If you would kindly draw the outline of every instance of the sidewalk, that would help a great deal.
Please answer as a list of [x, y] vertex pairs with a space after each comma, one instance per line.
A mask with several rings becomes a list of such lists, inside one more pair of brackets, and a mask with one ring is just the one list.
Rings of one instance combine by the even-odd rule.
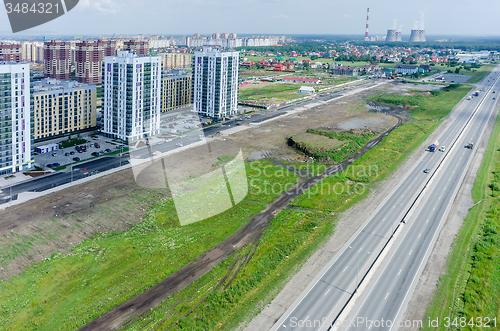
[[0, 177], [0, 188], [6, 187], [7, 186], [11, 186], [15, 184], [29, 180], [33, 179], [31, 178], [33, 177], [25, 175], [22, 173], [16, 173], [18, 174], [7, 175]]

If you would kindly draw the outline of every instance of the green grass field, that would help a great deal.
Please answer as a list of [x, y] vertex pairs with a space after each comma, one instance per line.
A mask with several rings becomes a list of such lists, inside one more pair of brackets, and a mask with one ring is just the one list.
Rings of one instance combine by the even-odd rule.
[[[500, 202], [498, 198], [500, 193], [500, 115], [497, 120], [472, 189], [472, 195], [476, 205], [471, 208], [452, 244], [452, 250], [448, 257], [444, 272], [440, 277], [437, 289], [434, 293], [431, 303], [427, 308], [425, 320], [438, 318], [442, 321], [446, 318], [453, 320], [457, 319], [458, 325], [447, 328], [441, 326], [438, 330], [500, 330], [500, 276]], [[475, 324], [479, 318], [496, 318], [496, 327], [491, 323], [489, 328], [472, 327], [467, 325], [473, 317]], [[467, 321], [464, 326], [460, 326], [460, 319]], [[424, 324], [423, 330], [436, 330], [428, 327]]]
[[[319, 247], [333, 231], [336, 223], [336, 217], [314, 211], [309, 213], [287, 210], [279, 214], [266, 229], [263, 237], [257, 245], [243, 248], [238, 255], [222, 263], [196, 283], [178, 293], [148, 314], [129, 326], [126, 330], [204, 330], [235, 329], [240, 322], [248, 320], [260, 310], [261, 305], [270, 301], [286, 283], [286, 279]], [[238, 273], [234, 275], [235, 263], [242, 266]], [[248, 253], [252, 258], [248, 261]]]
[[55, 255], [51, 258], [26, 269], [24, 274], [0, 284], [0, 330], [21, 330], [42, 329], [46, 330], [67, 329], [76, 329], [120, 303], [154, 285], [236, 231], [254, 215], [264, 209], [267, 203], [296, 181], [297, 176], [266, 161], [260, 161], [247, 167], [247, 173], [250, 183], [249, 194], [239, 205], [223, 213], [200, 222], [180, 227], [172, 199], [166, 199], [159, 202], [148, 212], [147, 216], [141, 223], [122, 233], [110, 233], [93, 236], [75, 247], [70, 255]]
[[[265, 105], [269, 105], [287, 101], [300, 98], [306, 96], [298, 94], [299, 89], [302, 85], [281, 83], [277, 83], [270, 86], [240, 89], [239, 94], [239, 100], [244, 101], [253, 100], [260, 101], [259, 104]], [[314, 85], [304, 85], [305, 86], [312, 86], [316, 88], [318, 87]]]
[[433, 91], [430, 96], [416, 95], [412, 96], [408, 96], [392, 94], [378, 97], [375, 102], [394, 106], [397, 105], [401, 105], [414, 108], [410, 112], [414, 120], [433, 120], [442, 118], [448, 115], [453, 108], [471, 89], [471, 86], [463, 85], [456, 88], [450, 88], [439, 91]]

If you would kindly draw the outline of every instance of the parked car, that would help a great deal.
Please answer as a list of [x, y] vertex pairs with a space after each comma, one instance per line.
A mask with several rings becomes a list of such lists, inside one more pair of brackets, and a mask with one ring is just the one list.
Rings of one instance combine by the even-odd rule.
[[73, 155], [75, 155], [75, 153], [76, 152], [72, 151], [68, 154]]
[[95, 148], [100, 148], [100, 146], [97, 142], [95, 143], [94, 144]]
[[69, 151], [68, 153], [67, 151], [64, 155], [67, 157], [70, 155]]
[[95, 157], [99, 156], [99, 153], [98, 152], [94, 152], [90, 154]]
[[52, 153], [52, 156], [55, 157], [57, 156], [57, 153], [53, 152], [55, 153]]
[[55, 168], [60, 167], [60, 163], [54, 163], [53, 166]]
[[108, 148], [106, 149], [105, 150], [106, 153], [110, 153], [111, 151], [112, 150]]
[[73, 160], [73, 161], [78, 162], [82, 160], [78, 157], [74, 157]]

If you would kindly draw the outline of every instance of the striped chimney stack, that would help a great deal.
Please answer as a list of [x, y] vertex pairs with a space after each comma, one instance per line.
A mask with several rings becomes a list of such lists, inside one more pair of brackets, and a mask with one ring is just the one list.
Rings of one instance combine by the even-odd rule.
[[369, 9], [368, 7], [367, 12], [366, 28], [365, 37], [365, 41], [369, 41]]

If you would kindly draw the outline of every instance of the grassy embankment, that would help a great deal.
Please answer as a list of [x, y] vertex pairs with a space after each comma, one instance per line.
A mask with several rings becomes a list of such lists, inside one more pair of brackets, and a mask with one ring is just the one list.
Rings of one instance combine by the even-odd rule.
[[288, 143], [292, 146], [309, 156], [330, 163], [338, 163], [357, 152], [368, 143], [371, 139], [375, 137], [376, 133], [370, 132], [366, 132], [358, 135], [345, 132], [318, 131], [318, 130], [309, 129], [306, 134], [299, 134], [291, 137]]
[[[423, 121], [402, 126], [386, 138], [353, 167], [349, 167], [345, 173], [328, 177], [292, 203], [293, 206], [308, 209], [302, 212], [286, 210], [278, 215], [265, 232], [264, 237], [258, 244], [255, 253], [249, 263], [245, 255], [255, 247], [248, 247], [241, 250], [240, 255], [221, 264], [196, 283], [175, 295], [150, 313], [130, 323], [127, 330], [179, 330], [183, 329], [198, 330], [233, 329], [243, 321], [248, 321], [270, 302], [302, 264], [332, 233], [335, 220], [330, 214], [342, 212], [369, 195], [369, 188], [361, 183], [351, 181], [351, 177], [358, 178], [363, 182], [374, 182], [380, 180], [396, 169], [400, 162], [410, 153], [438, 126], [440, 122]], [[434, 101], [440, 101], [443, 97], [449, 102], [458, 96], [465, 94], [466, 90], [458, 89], [435, 96]], [[382, 157], [384, 164], [370, 174], [371, 169], [360, 170], [362, 166], [367, 165], [376, 157]], [[451, 104], [441, 110], [440, 117], [445, 116], [455, 104]], [[243, 263], [241, 268], [236, 274], [234, 264]], [[314, 163], [314, 173], [323, 167]], [[429, 106], [434, 104], [440, 107], [440, 102], [429, 102]], [[392, 157], [395, 150], [399, 150], [398, 157]], [[434, 113], [434, 108], [428, 110]]]
[[[154, 285], [198, 256], [226, 238], [247, 222], [254, 215], [264, 209], [266, 204], [279, 194], [281, 190], [296, 181], [297, 176], [265, 161], [261, 161], [253, 167], [248, 167], [247, 173], [252, 185], [245, 200], [236, 207], [221, 214], [188, 226], [180, 227], [172, 199], [162, 200], [153, 207], [142, 222], [130, 230], [120, 233], [110, 233], [96, 235], [76, 246], [69, 255], [54, 255], [49, 259], [26, 269], [24, 274], [0, 284], [0, 330], [23, 330], [36, 328], [49, 330], [62, 329], [76, 329], [120, 303]], [[2, 252], [2, 256], [8, 257], [11, 252]]]
[[[438, 318], [441, 322], [438, 330], [500, 330], [500, 265], [500, 129], [500, 115], [497, 120], [472, 189], [472, 196], [476, 204], [470, 210], [453, 242], [451, 251], [448, 257], [444, 272], [440, 277], [437, 289], [427, 310], [425, 320]], [[479, 318], [487, 318], [491, 320], [496, 319], [496, 328], [492, 321], [489, 328], [478, 328]], [[450, 318], [450, 324], [456, 322], [458, 326], [452, 325], [449, 329], [442, 326], [446, 318]], [[469, 326], [472, 317], [476, 327]], [[432, 330], [428, 326], [424, 324], [424, 330]], [[465, 325], [460, 326], [460, 322], [465, 320]]]

